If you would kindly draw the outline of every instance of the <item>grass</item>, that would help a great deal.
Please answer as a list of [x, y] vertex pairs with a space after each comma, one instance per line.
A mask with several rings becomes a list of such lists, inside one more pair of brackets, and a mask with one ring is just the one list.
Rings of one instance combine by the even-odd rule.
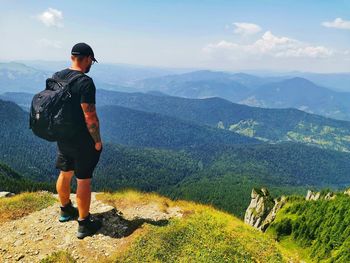
[[12, 197], [0, 198], [0, 224], [23, 217], [35, 211], [40, 210], [49, 206], [53, 204], [57, 201], [52, 195], [46, 192], [23, 192]]
[[[311, 263], [316, 262], [310, 258], [310, 250], [306, 248], [303, 248], [296, 243], [291, 236], [283, 236], [278, 238], [277, 246], [282, 253], [282, 254], [291, 259], [293, 259], [292, 262], [300, 262]], [[277, 234], [275, 229], [270, 227], [270, 229], [269, 227], [265, 233], [265, 234], [273, 239], [277, 240]], [[288, 202], [285, 207], [289, 206]], [[277, 221], [281, 221], [278, 217]], [[283, 209], [286, 207], [282, 208]]]
[[180, 200], [174, 201], [154, 193], [142, 193], [128, 189], [120, 192], [99, 194], [95, 197], [102, 201], [120, 208], [118, 205], [124, 206], [144, 204], [148, 202], [154, 202], [166, 207], [171, 206], [176, 206], [180, 207], [184, 214], [182, 218], [172, 218], [165, 226], [159, 226], [148, 224], [144, 224], [141, 228], [134, 232], [135, 236], [127, 245], [115, 252], [109, 262], [287, 262], [277, 247], [275, 241], [257, 230], [245, 224], [237, 218], [223, 211], [218, 210], [209, 205], [195, 204], [197, 203]]
[[296, 242], [289, 236], [285, 236], [287, 237], [282, 237], [278, 243], [278, 246], [283, 253], [284, 254], [290, 256], [290, 257], [295, 259], [295, 262], [298, 262], [313, 263], [317, 261], [312, 260], [309, 255], [311, 253], [309, 249], [303, 248], [296, 244]]
[[40, 263], [74, 263], [77, 261], [66, 251], [57, 251], [59, 252], [55, 252], [49, 256], [41, 260]]
[[101, 193], [96, 196], [97, 199], [116, 207], [120, 209], [130, 208], [136, 205], [146, 205], [150, 203], [156, 203], [161, 211], [166, 211], [168, 207], [174, 206], [175, 202], [154, 192], [149, 193], [137, 191], [132, 189], [125, 189], [117, 192], [109, 192]]

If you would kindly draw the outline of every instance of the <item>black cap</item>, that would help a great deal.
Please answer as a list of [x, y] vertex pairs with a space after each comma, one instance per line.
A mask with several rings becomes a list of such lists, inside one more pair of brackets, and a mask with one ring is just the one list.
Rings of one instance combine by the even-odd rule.
[[73, 55], [77, 55], [77, 56], [81, 55], [86, 56], [91, 56], [93, 61], [98, 62], [95, 58], [94, 55], [94, 53], [92, 49], [88, 44], [82, 42], [74, 45], [71, 51], [72, 56]]

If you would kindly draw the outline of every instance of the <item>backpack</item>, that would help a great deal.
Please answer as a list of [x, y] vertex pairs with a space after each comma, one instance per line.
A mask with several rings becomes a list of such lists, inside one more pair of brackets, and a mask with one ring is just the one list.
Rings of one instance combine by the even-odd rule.
[[45, 90], [38, 92], [40, 93], [35, 94], [32, 100], [29, 115], [29, 127], [33, 132], [37, 136], [48, 141], [58, 141], [70, 139], [79, 132], [79, 127], [74, 121], [72, 112], [71, 85], [74, 81], [86, 74], [79, 73], [68, 79], [68, 80], [56, 78], [54, 76], [46, 79], [46, 86]]

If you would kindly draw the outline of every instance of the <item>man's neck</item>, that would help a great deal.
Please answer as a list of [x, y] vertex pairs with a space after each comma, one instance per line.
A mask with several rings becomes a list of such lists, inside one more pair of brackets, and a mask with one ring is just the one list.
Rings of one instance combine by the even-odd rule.
[[69, 69], [80, 71], [84, 73], [84, 70], [81, 68], [72, 64], [70, 68]]

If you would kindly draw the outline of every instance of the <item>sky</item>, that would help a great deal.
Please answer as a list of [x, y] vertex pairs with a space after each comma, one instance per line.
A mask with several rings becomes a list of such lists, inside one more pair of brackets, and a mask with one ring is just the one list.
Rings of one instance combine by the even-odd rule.
[[39, 1], [10, 1], [0, 0], [0, 61], [25, 60], [49, 60], [60, 61], [69, 60], [72, 46], [79, 42], [85, 42], [93, 48], [97, 60], [101, 63], [122, 63], [151, 66], [190, 68], [203, 68], [215, 70], [259, 70], [325, 72], [350, 72], [350, 0], [263, 0], [227, 1], [215, 0], [143, 1], [139, 0], [91, 1]]

